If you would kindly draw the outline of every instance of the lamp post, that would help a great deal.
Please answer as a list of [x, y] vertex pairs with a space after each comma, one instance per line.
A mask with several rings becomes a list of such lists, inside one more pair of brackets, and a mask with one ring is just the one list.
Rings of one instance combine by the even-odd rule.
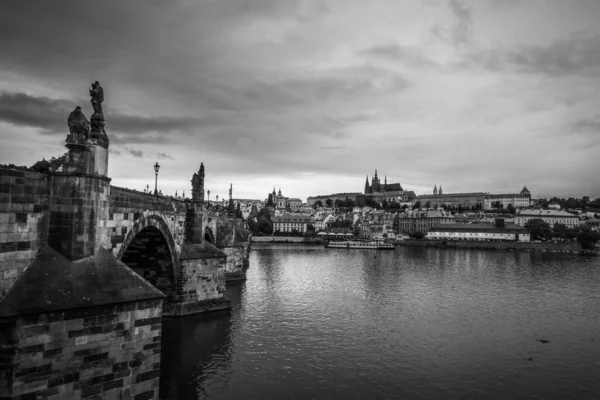
[[157, 186], [157, 178], [160, 166], [157, 161], [155, 165], [154, 164], [155, 178], [155, 189], [154, 194], [157, 195], [158, 195]]
[[210, 206], [210, 190], [207, 190], [207, 201]]

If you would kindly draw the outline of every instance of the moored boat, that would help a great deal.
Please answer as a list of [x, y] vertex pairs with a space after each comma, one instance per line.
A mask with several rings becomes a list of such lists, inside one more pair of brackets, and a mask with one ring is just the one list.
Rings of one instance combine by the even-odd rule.
[[394, 249], [394, 245], [386, 243], [382, 241], [354, 241], [350, 240], [348, 241], [334, 241], [326, 242], [325, 245], [326, 248], [335, 248], [358, 249]]

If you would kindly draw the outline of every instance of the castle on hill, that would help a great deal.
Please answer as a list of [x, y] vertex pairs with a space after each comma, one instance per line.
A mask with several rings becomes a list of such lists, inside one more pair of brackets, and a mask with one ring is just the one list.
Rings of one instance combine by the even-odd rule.
[[367, 174], [364, 191], [364, 195], [371, 196], [377, 200], [382, 200], [402, 202], [410, 202], [417, 195], [412, 191], [405, 191], [400, 183], [387, 183], [387, 175], [384, 175], [384, 181], [382, 184], [380, 181], [377, 170], [375, 172], [371, 179], [371, 183], [369, 183], [369, 179]]

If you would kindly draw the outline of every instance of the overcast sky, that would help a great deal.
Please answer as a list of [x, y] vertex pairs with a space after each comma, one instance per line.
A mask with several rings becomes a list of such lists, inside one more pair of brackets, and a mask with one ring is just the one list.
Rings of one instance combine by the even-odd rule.
[[265, 198], [274, 186], [291, 197], [364, 190], [365, 175], [375, 171], [419, 194], [429, 193], [435, 184], [443, 186], [445, 193], [476, 191], [512, 194], [527, 185], [534, 197], [600, 195], [600, 0], [485, 0], [471, 1], [289, 0], [53, 1], [3, 0], [0, 15], [0, 163], [31, 166], [37, 160], [63, 155], [69, 113], [79, 104], [89, 119], [92, 111], [87, 88], [98, 79], [105, 90], [104, 108], [110, 144], [109, 174], [114, 185], [138, 189], [154, 184], [153, 163], [160, 162], [159, 186], [165, 193], [190, 192], [192, 175], [203, 161], [206, 169], [206, 190], [224, 197], [231, 182], [237, 198]]

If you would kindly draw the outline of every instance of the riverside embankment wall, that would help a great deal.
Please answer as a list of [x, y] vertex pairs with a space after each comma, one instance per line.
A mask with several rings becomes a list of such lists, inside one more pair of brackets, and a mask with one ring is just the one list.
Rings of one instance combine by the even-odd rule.
[[452, 241], [422, 240], [407, 240], [395, 243], [400, 246], [418, 246], [442, 248], [484, 249], [504, 250], [527, 251], [539, 251], [569, 253], [581, 253], [581, 248], [579, 243], [544, 243], [522, 242], [487, 242], [465, 241]]
[[319, 238], [315, 238], [307, 239], [303, 237], [289, 236], [251, 236], [251, 243], [281, 243], [288, 244], [292, 243], [299, 244], [321, 244], [324, 242]]

